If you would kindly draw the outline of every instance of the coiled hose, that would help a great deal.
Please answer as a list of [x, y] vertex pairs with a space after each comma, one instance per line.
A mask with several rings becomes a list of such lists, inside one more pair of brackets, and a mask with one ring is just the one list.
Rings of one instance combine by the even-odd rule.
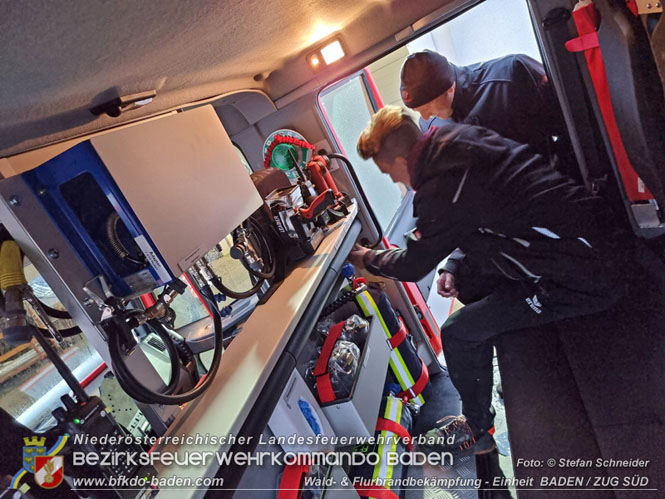
[[[138, 380], [124, 362], [122, 351], [122, 336], [131, 335], [131, 324], [126, 314], [118, 314], [105, 324], [109, 329], [109, 351], [112, 363], [112, 367], [120, 385], [126, 393], [135, 400], [149, 404], [179, 405], [191, 401], [205, 392], [212, 383], [221, 363], [223, 348], [223, 334], [221, 317], [212, 296], [212, 292], [208, 286], [202, 286], [201, 295], [206, 302], [213, 319], [215, 338], [215, 348], [210, 368], [204, 380], [190, 391], [180, 394], [167, 393], [168, 389], [163, 392], [157, 392], [148, 388]], [[169, 352], [172, 363], [172, 377], [169, 387], [173, 382], [177, 383], [177, 376], [173, 371], [179, 370], [180, 362], [173, 362], [173, 358]], [[163, 337], [165, 344], [172, 346], [175, 352], [175, 348], [169, 336], [168, 341]], [[161, 324], [155, 324], [154, 328], [159, 335], [160, 333]]]
[[262, 232], [259, 224], [251, 216], [247, 221], [250, 236], [254, 238], [258, 245], [262, 258], [269, 266], [268, 270], [258, 271], [253, 270], [243, 259], [241, 261], [246, 270], [252, 275], [257, 278], [257, 281], [248, 291], [240, 292], [230, 289], [224, 285], [221, 278], [215, 274], [212, 268], [208, 264], [208, 269], [212, 275], [210, 282], [220, 293], [235, 299], [242, 299], [250, 297], [259, 291], [265, 280], [273, 277], [276, 269], [276, 257], [272, 248], [269, 242]]
[[141, 266], [146, 263], [131, 256], [129, 252], [120, 240], [117, 230], [117, 225], [120, 218], [119, 214], [115, 211], [107, 218], [106, 225], [106, 234], [110, 245], [113, 250], [120, 258]]

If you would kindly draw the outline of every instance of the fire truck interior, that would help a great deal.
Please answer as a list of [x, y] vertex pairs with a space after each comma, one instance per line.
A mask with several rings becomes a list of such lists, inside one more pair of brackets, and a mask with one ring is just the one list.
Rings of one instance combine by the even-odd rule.
[[[71, 1], [41, 3], [0, 0], [0, 282], [1, 294], [0, 409], [3, 450], [0, 460], [0, 497], [74, 497], [401, 498], [661, 497], [665, 487], [665, 217], [665, 30], [660, 2], [629, 0], [438, 0], [181, 2]], [[73, 464], [74, 453], [287, 453], [334, 452], [354, 446], [319, 437], [423, 436], [444, 416], [460, 414], [461, 404], [444, 364], [439, 328], [462, 303], [436, 296], [436, 269], [417, 284], [377, 278], [347, 262], [354, 243], [375, 249], [404, 245], [415, 225], [412, 190], [394, 183], [356, 153], [355, 142], [372, 114], [385, 104], [399, 104], [399, 67], [409, 52], [436, 49], [465, 64], [522, 51], [543, 62], [566, 129], [555, 141], [568, 173], [611, 204], [618, 222], [633, 235], [640, 268], [630, 279], [628, 297], [608, 311], [502, 335], [495, 345], [496, 450], [438, 465], [286, 465], [209, 461], [195, 466], [174, 462]], [[444, 478], [454, 485], [394, 488], [366, 484], [385, 477]], [[140, 485], [85, 489], [72, 480], [80, 477], [143, 479]], [[605, 465], [564, 469], [544, 463], [566, 458]], [[645, 468], [612, 465], [611, 460], [644, 460]], [[413, 450], [404, 439], [391, 448], [405, 454]], [[176, 477], [199, 485], [175, 486], [167, 479]], [[310, 444], [289, 441], [290, 435], [312, 437]], [[149, 446], [145, 437], [167, 437]]]

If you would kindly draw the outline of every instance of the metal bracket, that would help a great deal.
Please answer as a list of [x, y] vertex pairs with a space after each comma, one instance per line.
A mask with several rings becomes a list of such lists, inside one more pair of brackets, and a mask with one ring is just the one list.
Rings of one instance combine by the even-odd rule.
[[29, 286], [25, 286], [24, 293], [24, 298], [32, 307], [37, 313], [39, 317], [46, 326], [49, 332], [56, 340], [59, 344], [63, 342], [63, 338], [56, 327], [53, 324], [48, 315], [44, 310], [39, 301], [35, 296], [32, 290]]
[[96, 293], [90, 289], [90, 285], [95, 282], [99, 282], [106, 299], [113, 297], [107, 282], [103, 275], [98, 275], [84, 284], [83, 291], [89, 296], [102, 312], [101, 320], [103, 321], [111, 317], [113, 313], [113, 308], [105, 303], [105, 301]]
[[656, 0], [635, 0], [635, 4], [637, 5], [638, 14], [648, 14], [659, 13], [663, 12], [663, 2]]

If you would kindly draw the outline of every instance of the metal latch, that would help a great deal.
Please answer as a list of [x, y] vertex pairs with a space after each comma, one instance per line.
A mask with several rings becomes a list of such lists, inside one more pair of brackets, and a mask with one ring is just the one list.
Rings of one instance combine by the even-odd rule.
[[634, 0], [637, 7], [638, 14], [650, 14], [663, 12], [663, 5], [661, 1], [647, 0]]

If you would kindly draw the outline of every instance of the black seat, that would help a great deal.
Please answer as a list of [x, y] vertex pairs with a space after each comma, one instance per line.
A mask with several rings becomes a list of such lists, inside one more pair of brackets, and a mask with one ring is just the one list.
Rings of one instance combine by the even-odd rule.
[[[593, 497], [658, 497], [665, 488], [665, 339], [665, 286], [661, 280], [665, 275], [662, 263], [646, 252], [648, 274], [636, 276], [625, 299], [607, 312], [571, 319], [536, 330], [524, 330], [504, 336], [497, 346], [515, 474], [518, 478], [534, 477], [536, 489], [543, 477], [582, 476], [586, 487], [586, 478], [599, 476], [621, 477], [646, 476], [650, 480], [647, 488], [661, 491], [648, 493], [622, 490], [594, 492]], [[647, 467], [608, 468], [604, 466], [560, 468], [558, 464], [561, 458], [595, 461], [600, 458], [623, 460], [640, 459], [650, 461]], [[521, 491], [519, 498], [560, 497], [561, 492]], [[517, 458], [542, 460], [545, 466], [532, 468], [517, 464]], [[546, 459], [556, 459], [558, 466], [548, 467]], [[621, 483], [616, 489], [635, 488]]]

